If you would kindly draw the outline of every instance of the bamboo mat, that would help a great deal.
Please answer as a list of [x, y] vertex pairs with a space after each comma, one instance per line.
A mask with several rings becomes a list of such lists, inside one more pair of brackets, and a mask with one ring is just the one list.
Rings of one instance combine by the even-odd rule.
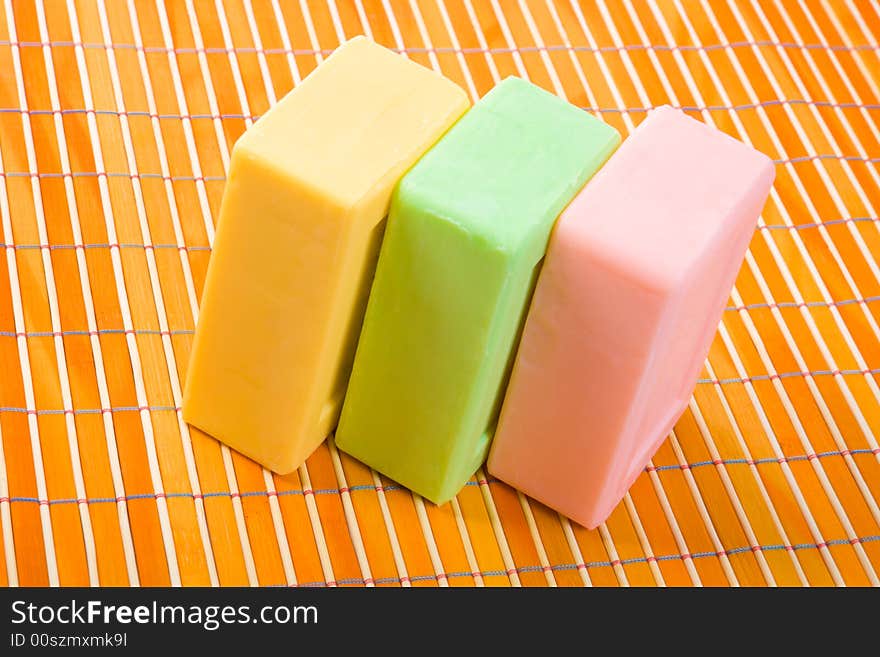
[[[871, 0], [270, 0], [0, 0], [0, 209], [5, 260], [0, 273], [0, 585], [300, 585], [485, 586], [877, 584], [880, 567], [880, 325], [880, 1]], [[777, 179], [689, 409], [606, 525], [589, 532], [480, 472], [452, 503], [437, 508], [325, 444], [295, 474], [274, 476], [183, 423], [178, 408], [231, 145], [244, 129], [344, 39], [362, 33], [442, 72], [478, 98], [502, 77], [519, 74], [601, 117], [627, 135], [652, 106], [669, 103], [754, 145], [778, 162]]]

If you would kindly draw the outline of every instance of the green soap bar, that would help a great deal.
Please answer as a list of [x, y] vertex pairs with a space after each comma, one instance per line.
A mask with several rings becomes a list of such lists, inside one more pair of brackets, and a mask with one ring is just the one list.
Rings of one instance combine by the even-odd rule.
[[554, 221], [567, 204], [617, 147], [621, 138], [613, 128], [555, 96], [519, 78], [508, 78], [486, 95], [402, 178], [393, 196], [384, 239], [337, 434], [339, 448], [438, 504], [453, 497], [482, 463], [488, 451], [518, 337]]

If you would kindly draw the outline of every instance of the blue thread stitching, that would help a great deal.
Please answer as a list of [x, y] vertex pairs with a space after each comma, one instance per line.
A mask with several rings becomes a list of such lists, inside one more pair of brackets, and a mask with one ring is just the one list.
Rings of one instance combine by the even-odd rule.
[[[481, 48], [477, 47], [456, 48], [452, 47], [421, 47], [389, 48], [397, 52], [415, 53], [510, 54], [517, 52], [541, 52], [566, 51], [600, 53], [608, 53], [626, 51], [653, 50], [661, 52], [690, 51], [712, 51], [726, 49], [765, 47], [804, 50], [816, 50], [838, 52], [874, 51], [880, 49], [877, 44], [858, 44], [854, 45], [802, 43], [764, 40], [709, 44], [625, 44], [621, 46], [600, 46], [556, 44], [548, 45], [527, 45], [512, 47]], [[44, 42], [0, 40], [0, 46], [17, 47], [45, 47], [56, 48], [81, 46], [85, 49], [111, 49], [142, 50], [147, 53], [199, 54], [262, 53], [268, 55], [279, 55], [310, 56], [331, 54], [334, 49], [293, 49], [244, 47], [222, 48], [218, 47], [196, 48], [186, 47], [170, 48], [162, 46], [139, 46], [135, 44], [87, 42], [78, 42], [61, 40]]]
[[[651, 561], [668, 561], [683, 560], [688, 556], [692, 559], [717, 557], [721, 554], [732, 556], [757, 551], [767, 551], [819, 549], [819, 545], [814, 543], [803, 543], [790, 546], [779, 544], [744, 546], [726, 549], [719, 552], [711, 551], [697, 552], [686, 555], [679, 554], [661, 555], [653, 557], [632, 557], [614, 562], [607, 560], [586, 562], [582, 564], [567, 563], [550, 565], [549, 569], [554, 572], [577, 570], [581, 568], [593, 568], [612, 567], [617, 563], [624, 565], [647, 563]], [[430, 575], [408, 576], [408, 581], [429, 581], [441, 578], [449, 579], [479, 575], [483, 577], [509, 575], [505, 570], [488, 570], [475, 573], [460, 571]], [[528, 565], [512, 569], [519, 573], [543, 572], [546, 568], [542, 566]], [[362, 578], [348, 578], [335, 581], [336, 584], [350, 584], [363, 585], [366, 581]], [[400, 583], [404, 578], [384, 577], [371, 580], [375, 583]], [[833, 539], [825, 542], [824, 546], [850, 545], [850, 539]], [[880, 541], [880, 534], [856, 538], [857, 542], [864, 543]], [[309, 582], [296, 585], [306, 587], [325, 587], [327, 582]], [[287, 586], [282, 583], [274, 586]]]
[[[750, 460], [744, 458], [722, 459], [718, 461], [702, 461], [686, 464], [674, 464], [655, 466], [651, 469], [659, 472], [692, 469], [711, 466], [778, 464], [780, 460], [774, 457], [766, 457]], [[230, 498], [234, 496], [242, 498], [257, 497], [269, 497], [268, 491], [248, 491], [234, 494], [230, 491], [214, 491], [197, 494], [189, 492], [171, 492], [158, 494], [166, 498]], [[119, 499], [112, 497], [86, 498], [83, 502], [90, 504], [125, 502], [156, 498], [157, 494], [152, 493], [128, 494]], [[10, 502], [39, 504], [42, 500], [34, 497], [12, 496], [6, 499]], [[319, 489], [308, 489], [312, 494], [340, 495], [342, 490], [336, 488], [323, 488]], [[376, 486], [368, 484], [346, 487], [348, 492], [371, 491], [378, 491]], [[81, 501], [75, 498], [61, 498], [46, 501], [49, 505], [66, 504], [75, 504]], [[292, 489], [271, 493], [278, 496], [300, 496], [306, 493], [301, 489]], [[812, 455], [792, 455], [784, 457], [783, 462], [798, 462], [811, 460]], [[843, 457], [843, 453], [839, 451], [827, 451], [814, 454], [816, 458]], [[849, 455], [874, 455], [873, 450], [865, 448], [848, 450]], [[404, 489], [401, 485], [390, 484], [380, 487], [385, 493]], [[483, 482], [470, 480], [464, 486], [480, 486]], [[484, 483], [495, 484], [501, 481], [493, 477], [488, 477]]]

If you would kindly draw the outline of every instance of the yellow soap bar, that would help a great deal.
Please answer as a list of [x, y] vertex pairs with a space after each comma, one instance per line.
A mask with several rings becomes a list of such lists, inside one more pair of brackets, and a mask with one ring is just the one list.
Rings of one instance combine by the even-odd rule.
[[468, 108], [467, 95], [451, 81], [360, 36], [343, 44], [319, 67], [248, 130], [234, 146], [185, 386], [183, 413], [185, 420], [276, 472], [286, 473], [296, 469], [335, 427], [343, 401], [392, 191], [398, 180]]

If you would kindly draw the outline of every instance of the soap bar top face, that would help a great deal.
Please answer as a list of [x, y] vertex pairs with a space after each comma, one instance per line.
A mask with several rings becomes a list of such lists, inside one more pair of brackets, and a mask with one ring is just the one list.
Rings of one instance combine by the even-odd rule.
[[495, 88], [453, 127], [401, 180], [393, 199], [377, 271], [336, 438], [338, 447], [436, 503], [445, 502], [457, 493], [484, 460], [492, 436], [514, 348], [551, 227], [562, 208], [608, 156], [620, 138], [612, 128], [554, 96], [519, 79], [508, 79]]
[[752, 200], [743, 190], [752, 190], [764, 199], [775, 174], [773, 163], [766, 156], [735, 139], [669, 106], [662, 106], [652, 111], [639, 128], [591, 182], [590, 187], [572, 201], [570, 215], [579, 219], [560, 222], [559, 226], [568, 238], [579, 241], [586, 249], [637, 274], [647, 285], [672, 286], [679, 282], [735, 219], [742, 204]]
[[188, 370], [183, 407], [183, 419], [276, 472], [285, 473], [297, 468], [337, 425], [393, 190], [401, 175], [452, 126], [468, 107], [467, 96], [456, 84], [364, 38], [357, 38], [340, 46], [328, 59], [262, 117], [237, 142], [232, 155]]
[[511, 77], [502, 81], [465, 115], [443, 139], [423, 157], [401, 182], [400, 194], [417, 201], [427, 210], [437, 209], [441, 216], [510, 253], [527, 249], [535, 262], [542, 257], [553, 222], [572, 197], [617, 147], [621, 138], [615, 129], [563, 100], [519, 78]]
[[424, 135], [442, 133], [470, 105], [465, 92], [449, 79], [361, 36], [353, 38], [340, 46], [316, 69], [257, 121], [236, 143], [236, 148], [246, 149], [289, 176], [348, 206], [358, 201], [378, 184], [389, 184], [388, 190], [424, 151]]
[[494, 475], [589, 528], [606, 519], [685, 410], [774, 177], [773, 162], [748, 146], [669, 107], [653, 111], [563, 212], [554, 229], [525, 325], [487, 468]]

